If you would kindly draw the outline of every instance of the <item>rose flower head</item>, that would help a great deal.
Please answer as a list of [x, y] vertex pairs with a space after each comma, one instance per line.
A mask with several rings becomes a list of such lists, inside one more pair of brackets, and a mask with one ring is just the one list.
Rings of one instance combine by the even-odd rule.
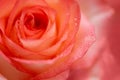
[[[5, 0], [0, 0], [1, 4], [0, 9], [0, 49], [3, 53], [0, 55], [5, 55], [8, 62], [9, 62], [15, 67], [19, 70], [28, 74], [31, 75], [31, 79], [35, 80], [39, 80], [48, 79], [54, 77], [55, 77], [55, 80], [66, 80], [69, 74], [70, 66], [77, 60], [83, 57], [85, 53], [93, 42], [95, 41], [93, 27], [89, 22], [84, 15], [80, 10], [80, 7], [79, 0], [9, 0], [3, 1]], [[63, 77], [62, 78], [58, 75], [63, 75]]]

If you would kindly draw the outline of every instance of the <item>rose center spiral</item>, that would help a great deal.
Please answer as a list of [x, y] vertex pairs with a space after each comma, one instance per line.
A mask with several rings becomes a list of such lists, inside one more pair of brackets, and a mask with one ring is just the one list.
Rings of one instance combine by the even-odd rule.
[[46, 14], [44, 13], [46, 12], [40, 11], [37, 13], [31, 13], [33, 12], [29, 13], [26, 13], [25, 17], [24, 18], [24, 24], [27, 28], [31, 30], [42, 29], [46, 29], [46, 28], [48, 24], [48, 18]]

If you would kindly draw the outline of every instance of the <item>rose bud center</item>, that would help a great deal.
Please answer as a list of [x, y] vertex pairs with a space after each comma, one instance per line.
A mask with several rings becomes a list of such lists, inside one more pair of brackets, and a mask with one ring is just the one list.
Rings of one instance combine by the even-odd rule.
[[31, 30], [42, 29], [46, 29], [46, 28], [48, 24], [48, 18], [46, 14], [44, 13], [46, 12], [40, 11], [38, 12], [40, 13], [26, 13], [24, 19], [24, 24], [27, 28]]

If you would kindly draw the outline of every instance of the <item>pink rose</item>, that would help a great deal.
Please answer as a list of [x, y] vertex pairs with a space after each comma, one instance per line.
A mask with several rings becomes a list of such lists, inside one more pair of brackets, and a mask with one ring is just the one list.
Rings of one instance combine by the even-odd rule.
[[[13, 1], [7, 0], [0, 0], [0, 31], [0, 47], [2, 59], [1, 60], [5, 59], [13, 65], [14, 66], [8, 65], [8, 63], [4, 64], [1, 68], [3, 68], [6, 67], [3, 72], [2, 69], [1, 70], [2, 74], [6, 75], [9, 79], [15, 80], [15, 78], [20, 80], [24, 79], [31, 80], [67, 80], [68, 77], [70, 73], [71, 66], [76, 60], [81, 59], [85, 53], [94, 41], [95, 40], [94, 36], [94, 32], [91, 24], [87, 19], [85, 15], [82, 11], [80, 13], [80, 1], [78, 0], [52, 0], [54, 1], [48, 0], [11, 0]], [[8, 68], [12, 68], [14, 72], [14, 74], [19, 75], [19, 77], [15, 77], [13, 78], [5, 73]], [[16, 68], [21, 71], [18, 71], [12, 67], [16, 67]]]

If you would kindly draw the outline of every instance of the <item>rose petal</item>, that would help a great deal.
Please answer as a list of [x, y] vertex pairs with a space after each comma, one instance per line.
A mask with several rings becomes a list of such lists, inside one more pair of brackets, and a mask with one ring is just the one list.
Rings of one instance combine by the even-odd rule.
[[[0, 18], [7, 17], [8, 17], [8, 13], [9, 15], [14, 6], [17, 0], [11, 0], [13, 1], [7, 0], [0, 0], [0, 6], [1, 4], [0, 9]], [[6, 5], [7, 5], [7, 6], [6, 7]]]
[[32, 78], [32, 80], [39, 80], [37, 79], [44, 80], [67, 80], [67, 79], [69, 75], [69, 70], [68, 70], [66, 71], [65, 71], [51, 78], [45, 79], [40, 79], [39, 76]]
[[[4, 79], [2, 80], [7, 80], [7, 79], [10, 80], [17, 80], [15, 79], [20, 80], [26, 79], [30, 76], [26, 74], [17, 70], [12, 66], [10, 65], [12, 64], [8, 63], [8, 58], [5, 57], [7, 56], [2, 56], [3, 54], [0, 50], [0, 56], [1, 54], [0, 59], [0, 73], [3, 74], [6, 79]], [[1, 80], [1, 76], [0, 79]], [[6, 59], [6, 60], [5, 61], [5, 59]]]

